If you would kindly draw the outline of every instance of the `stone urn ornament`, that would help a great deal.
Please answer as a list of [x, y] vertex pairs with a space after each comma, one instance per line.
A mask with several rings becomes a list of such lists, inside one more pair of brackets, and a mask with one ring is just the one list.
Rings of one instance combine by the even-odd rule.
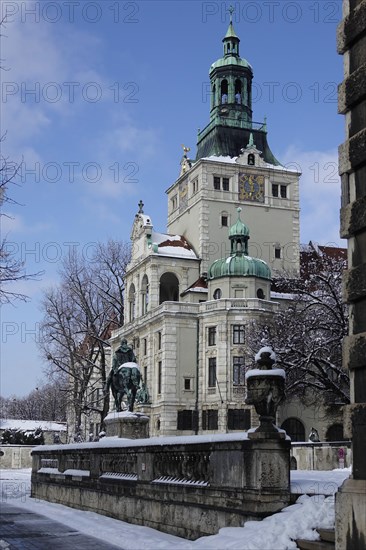
[[285, 438], [285, 434], [283, 430], [279, 430], [276, 425], [276, 412], [279, 405], [285, 395], [285, 370], [273, 367], [276, 362], [276, 356], [271, 347], [264, 347], [259, 350], [255, 357], [256, 365], [246, 373], [247, 393], [246, 403], [254, 406], [256, 411], [259, 416], [260, 424], [258, 428], [254, 431], [249, 433], [249, 438], [258, 438], [262, 439], [269, 438]]

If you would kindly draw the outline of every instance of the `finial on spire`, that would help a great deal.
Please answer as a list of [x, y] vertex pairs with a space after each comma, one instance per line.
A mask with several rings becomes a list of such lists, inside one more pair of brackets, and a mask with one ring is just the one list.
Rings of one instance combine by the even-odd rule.
[[235, 9], [231, 4], [229, 8], [228, 9], [228, 10], [230, 14], [230, 22], [232, 25], [232, 16], [235, 11]]
[[242, 208], [240, 207], [237, 208], [238, 216], [240, 219], [240, 214], [242, 210]]
[[142, 200], [140, 199], [139, 203], [138, 204], [139, 209], [138, 213], [141, 214], [145, 213], [143, 211], [144, 204]]
[[184, 156], [187, 156], [187, 154], [190, 150], [190, 147], [186, 147], [183, 143], [181, 146], [183, 148]]

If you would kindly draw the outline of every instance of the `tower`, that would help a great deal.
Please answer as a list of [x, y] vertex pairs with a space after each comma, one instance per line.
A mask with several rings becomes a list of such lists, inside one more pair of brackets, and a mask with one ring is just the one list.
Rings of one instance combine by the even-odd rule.
[[206, 273], [209, 265], [216, 259], [224, 256], [227, 250], [227, 230], [235, 218], [237, 206], [244, 206], [246, 221], [255, 230], [256, 240], [251, 242], [249, 253], [267, 262], [275, 274], [282, 271], [295, 274], [299, 272], [299, 172], [282, 166], [272, 153], [267, 141], [267, 122], [257, 123], [252, 120], [252, 88], [253, 70], [248, 61], [240, 56], [240, 42], [231, 20], [223, 42], [223, 56], [211, 65], [209, 72], [211, 89], [210, 120], [207, 126], [198, 133], [196, 159], [183, 158], [185, 169], [180, 171], [179, 178], [168, 188], [168, 231], [184, 235], [192, 245], [201, 262], [201, 273]]

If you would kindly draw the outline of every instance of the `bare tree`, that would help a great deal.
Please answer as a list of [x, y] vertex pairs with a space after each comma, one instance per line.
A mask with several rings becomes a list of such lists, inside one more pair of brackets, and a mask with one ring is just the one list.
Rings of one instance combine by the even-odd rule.
[[48, 382], [37, 387], [24, 397], [19, 397], [14, 395], [8, 398], [0, 397], [0, 401], [1, 417], [28, 420], [34, 420], [63, 422], [66, 420], [65, 411], [65, 403], [66, 395], [60, 390], [65, 383], [59, 375], [58, 378]]
[[98, 244], [93, 259], [88, 261], [74, 251], [64, 262], [60, 275], [60, 286], [45, 292], [42, 307], [44, 315], [42, 329], [41, 350], [48, 362], [51, 370], [59, 370], [65, 373], [68, 379], [68, 401], [73, 414], [74, 431], [78, 432], [83, 413], [95, 412], [99, 414], [101, 423], [109, 410], [109, 396], [103, 396], [101, 390], [106, 382], [110, 349], [108, 340], [112, 329], [122, 325], [124, 317], [124, 275], [130, 255], [129, 246], [124, 243], [110, 240], [107, 244]]
[[346, 263], [343, 249], [335, 249], [331, 253], [328, 248], [327, 252], [320, 252], [306, 257], [302, 264], [302, 276], [298, 279], [284, 278], [276, 280], [276, 290], [292, 294], [287, 308], [281, 308], [266, 325], [252, 324], [248, 332], [248, 344], [253, 351], [263, 344], [271, 345], [276, 352], [279, 362], [286, 372], [287, 396], [295, 395], [307, 401], [316, 401], [321, 397], [327, 405], [349, 403], [349, 378], [348, 371], [342, 367], [342, 341], [348, 330], [348, 310], [342, 299], [342, 276]]

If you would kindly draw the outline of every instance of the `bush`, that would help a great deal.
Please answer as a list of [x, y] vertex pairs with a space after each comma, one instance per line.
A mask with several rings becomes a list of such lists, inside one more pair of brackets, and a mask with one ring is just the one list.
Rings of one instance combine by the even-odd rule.
[[43, 432], [41, 428], [38, 428], [34, 430], [8, 429], [5, 429], [0, 439], [1, 444], [29, 445], [44, 445], [44, 436]]

